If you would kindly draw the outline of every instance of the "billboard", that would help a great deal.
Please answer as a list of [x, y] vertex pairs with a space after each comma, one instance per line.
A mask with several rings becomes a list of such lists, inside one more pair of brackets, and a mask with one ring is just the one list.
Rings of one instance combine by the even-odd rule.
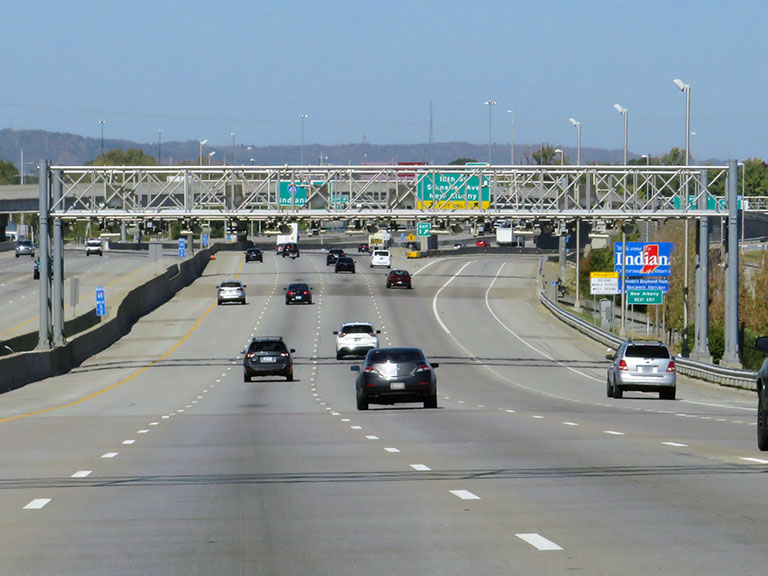
[[622, 273], [622, 259], [624, 263], [624, 272], [626, 276], [669, 276], [671, 272], [671, 255], [674, 248], [674, 243], [668, 242], [653, 243], [633, 242], [627, 242], [626, 256], [624, 254], [623, 243], [617, 241], [614, 245], [614, 272]]

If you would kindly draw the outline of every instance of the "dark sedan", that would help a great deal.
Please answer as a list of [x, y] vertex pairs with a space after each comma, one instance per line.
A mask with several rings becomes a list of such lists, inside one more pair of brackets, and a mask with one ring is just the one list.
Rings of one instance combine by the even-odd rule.
[[407, 270], [393, 270], [387, 274], [386, 288], [398, 287], [402, 287], [410, 289], [412, 288], [411, 276]]
[[245, 257], [245, 262], [254, 261], [263, 262], [263, 256], [262, 251], [258, 248], [250, 248], [246, 250]]
[[335, 264], [336, 260], [341, 256], [345, 256], [346, 255], [343, 249], [331, 249], [328, 253], [326, 259], [326, 265]]
[[355, 273], [355, 264], [354, 260], [350, 257], [346, 256], [340, 256], [337, 260], [335, 264], [334, 273], [344, 272], [348, 272]]
[[283, 290], [286, 290], [285, 301], [286, 305], [294, 303], [307, 304], [312, 304], [312, 297], [311, 288], [305, 283], [293, 283]]
[[440, 364], [428, 362], [422, 350], [418, 348], [377, 348], [368, 352], [362, 368], [357, 365], [351, 366], [352, 371], [359, 372], [356, 381], [357, 405], [358, 410], [367, 410], [370, 404], [394, 404], [400, 402], [423, 402], [424, 408], [437, 408], [437, 385], [434, 370]]

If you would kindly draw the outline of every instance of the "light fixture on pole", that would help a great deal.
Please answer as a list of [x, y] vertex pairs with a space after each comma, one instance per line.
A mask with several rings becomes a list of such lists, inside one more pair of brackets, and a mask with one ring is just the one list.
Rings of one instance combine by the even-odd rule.
[[628, 141], [628, 109], [623, 107], [619, 104], [615, 104], [614, 107], [618, 113], [620, 113], [624, 118], [624, 148], [623, 163], [626, 167], [627, 163]]
[[581, 155], [581, 122], [579, 122], [573, 118], [569, 118], [569, 122], [577, 129], [577, 165], [580, 165]]
[[304, 122], [307, 117], [308, 119], [308, 114], [302, 113], [298, 116], [301, 120], [301, 141], [300, 164], [303, 165], [304, 163]]
[[101, 154], [102, 158], [104, 154], [104, 126], [106, 122], [106, 120], [99, 120], [100, 127], [101, 131], [100, 144]]
[[232, 165], [236, 165], [235, 152], [235, 137], [236, 133], [232, 131], [230, 135], [232, 139]]
[[[683, 298], [683, 338], [681, 355], [684, 357], [689, 357], [689, 328], [688, 319], [689, 297], [688, 260], [688, 245], [689, 241], [688, 220], [686, 217], [684, 220], [685, 231], [684, 238], [684, 275]], [[685, 83], [679, 79], [674, 79], [673, 83], [685, 94], [686, 100], [685, 148], [685, 166], [689, 166], [690, 156], [690, 85]], [[686, 178], [684, 194], [685, 194], [685, 204], [687, 205], [689, 196], [688, 191], [688, 182]]]
[[561, 162], [560, 161], [561, 167], [564, 163], [564, 153], [562, 149], [558, 148], [557, 147], [554, 151], [555, 154], [559, 154]]
[[203, 163], [203, 146], [209, 141], [206, 139], [199, 141], [200, 148], [199, 157], [199, 162], [202, 167]]
[[649, 155], [645, 154], [644, 153], [641, 157], [641, 159], [646, 159], [646, 165], [649, 166], [650, 164], [650, 159]]
[[158, 165], [162, 165], [162, 137], [163, 129], [158, 129]]
[[209, 161], [208, 162], [209, 167], [211, 164], [211, 160], [212, 158], [216, 153], [215, 149], [214, 151], [209, 152], [208, 157]]
[[488, 165], [492, 164], [492, 107], [498, 103], [493, 100], [487, 100], [483, 103], [488, 106], [489, 112], [489, 131], [488, 154]]
[[510, 115], [510, 165], [514, 165], [514, 110], [506, 110]]

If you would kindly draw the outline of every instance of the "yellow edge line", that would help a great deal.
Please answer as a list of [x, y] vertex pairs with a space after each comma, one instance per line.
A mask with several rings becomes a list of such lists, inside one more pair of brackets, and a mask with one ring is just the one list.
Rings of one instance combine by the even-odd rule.
[[[0, 423], [39, 415], [56, 410], [71, 407], [96, 397], [117, 387], [130, 381], [142, 373], [166, 358], [188, 339], [204, 319], [215, 307], [217, 303], [213, 303], [209, 307], [195, 323], [185, 336], [178, 341], [172, 348], [161, 357], [142, 368], [128, 377], [112, 385], [72, 402], [58, 406], [54, 406], [36, 411], [0, 419]], [[240, 276], [244, 262], [245, 261], [241, 260], [236, 276], [236, 278]]]

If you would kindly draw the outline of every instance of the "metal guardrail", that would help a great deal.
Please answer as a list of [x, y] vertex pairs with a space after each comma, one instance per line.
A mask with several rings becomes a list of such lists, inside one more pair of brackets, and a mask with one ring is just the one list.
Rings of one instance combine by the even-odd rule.
[[[687, 358], [675, 356], [677, 371], [687, 376], [719, 384], [725, 386], [756, 391], [756, 371], [727, 368], [700, 362]], [[601, 329], [559, 307], [548, 298], [544, 291], [540, 291], [539, 296], [540, 302], [553, 313], [555, 317], [593, 339], [610, 347], [616, 348], [624, 341], [617, 336]]]

